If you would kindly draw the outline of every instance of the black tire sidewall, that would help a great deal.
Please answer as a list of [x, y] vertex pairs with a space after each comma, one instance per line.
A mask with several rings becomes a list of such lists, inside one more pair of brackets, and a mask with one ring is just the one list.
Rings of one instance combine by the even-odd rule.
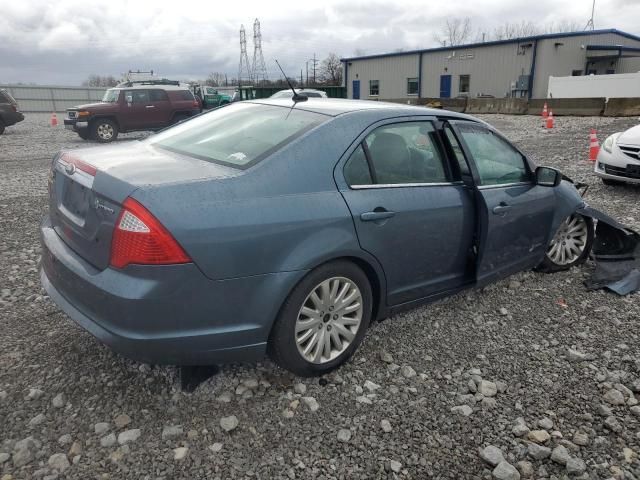
[[[117, 124], [113, 121], [109, 119], [97, 119], [92, 122], [91, 129], [91, 137], [95, 140], [100, 143], [109, 143], [117, 139], [119, 133]], [[108, 124], [112, 126], [114, 132], [112, 137], [108, 140], [102, 139], [98, 136], [97, 131], [100, 124]]]
[[576, 260], [569, 264], [563, 265], [559, 265], [553, 262], [548, 256], [546, 251], [542, 262], [538, 268], [541, 271], [550, 273], [568, 270], [573, 267], [584, 263], [590, 254], [593, 243], [595, 237], [595, 233], [593, 219], [589, 217], [583, 216], [581, 217], [585, 219], [587, 226], [587, 239], [584, 251], [582, 253]]
[[[278, 365], [300, 376], [308, 377], [321, 375], [330, 372], [345, 362], [351, 357], [362, 341], [370, 324], [372, 311], [372, 290], [366, 274], [354, 263], [347, 261], [334, 261], [318, 267], [305, 276], [291, 292], [284, 303], [274, 325], [269, 339], [268, 350], [270, 356]], [[360, 327], [354, 339], [347, 349], [339, 356], [330, 362], [322, 364], [314, 364], [305, 360], [298, 351], [295, 339], [294, 330], [300, 308], [313, 288], [325, 280], [332, 277], [344, 277], [354, 282], [360, 290], [363, 303], [363, 313]]]

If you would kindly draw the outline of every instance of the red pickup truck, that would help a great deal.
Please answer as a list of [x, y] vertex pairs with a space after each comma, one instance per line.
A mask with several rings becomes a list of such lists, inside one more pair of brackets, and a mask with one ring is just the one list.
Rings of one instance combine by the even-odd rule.
[[92, 139], [102, 143], [107, 143], [116, 139], [119, 133], [146, 130], [158, 130], [200, 113], [200, 106], [189, 88], [176, 85], [134, 84], [130, 86], [120, 86], [107, 90], [101, 102], [77, 106], [67, 110], [67, 116], [64, 120], [65, 128], [75, 131], [83, 139]]

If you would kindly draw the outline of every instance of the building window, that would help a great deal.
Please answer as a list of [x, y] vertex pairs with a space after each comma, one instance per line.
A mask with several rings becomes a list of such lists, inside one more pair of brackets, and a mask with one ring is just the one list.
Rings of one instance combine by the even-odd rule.
[[408, 78], [407, 81], [407, 94], [410, 95], [418, 95], [419, 93], [418, 82], [418, 78]]
[[379, 80], [370, 80], [369, 83], [369, 96], [378, 96], [379, 94]]
[[470, 83], [470, 75], [460, 75], [459, 78], [459, 93], [469, 93]]
[[582, 70], [572, 70], [571, 76], [582, 76]]

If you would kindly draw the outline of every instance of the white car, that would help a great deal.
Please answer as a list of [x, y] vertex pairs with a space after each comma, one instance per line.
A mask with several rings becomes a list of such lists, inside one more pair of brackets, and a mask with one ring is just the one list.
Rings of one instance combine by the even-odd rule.
[[[326, 92], [320, 90], [310, 89], [295, 89], [296, 93], [300, 95], [305, 96], [309, 98], [313, 97], [316, 98], [327, 98]], [[269, 98], [287, 98], [293, 96], [293, 92], [289, 89], [285, 89], [277, 92]]]
[[594, 171], [602, 180], [605, 185], [615, 185], [623, 183], [631, 183], [640, 184], [640, 124], [624, 132], [615, 133], [607, 138], [602, 145], [597, 158]]

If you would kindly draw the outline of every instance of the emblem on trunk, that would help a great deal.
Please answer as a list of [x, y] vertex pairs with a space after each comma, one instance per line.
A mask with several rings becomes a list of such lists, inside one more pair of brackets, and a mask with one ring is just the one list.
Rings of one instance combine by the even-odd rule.
[[76, 170], [76, 166], [72, 163], [70, 163], [65, 166], [65, 171], [68, 175], [72, 175], [74, 174]]
[[110, 214], [114, 214], [115, 210], [107, 206], [102, 203], [97, 199], [96, 198], [93, 204], [95, 210], [102, 210]]

